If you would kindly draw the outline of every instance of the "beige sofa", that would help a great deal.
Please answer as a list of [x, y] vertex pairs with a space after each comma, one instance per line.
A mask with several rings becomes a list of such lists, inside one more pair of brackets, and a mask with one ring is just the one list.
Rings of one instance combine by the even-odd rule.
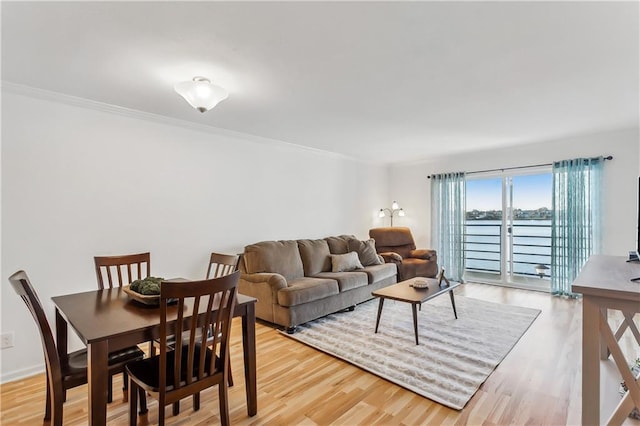
[[353, 236], [344, 235], [322, 239], [304, 240], [265, 241], [246, 246], [239, 264], [241, 275], [239, 282], [239, 292], [257, 298], [256, 315], [260, 319], [282, 326], [290, 333], [294, 332], [296, 326], [317, 318], [348, 308], [372, 298], [371, 292], [397, 282], [397, 268], [395, 264], [385, 264], [383, 259], [376, 254], [373, 240], [361, 241]]

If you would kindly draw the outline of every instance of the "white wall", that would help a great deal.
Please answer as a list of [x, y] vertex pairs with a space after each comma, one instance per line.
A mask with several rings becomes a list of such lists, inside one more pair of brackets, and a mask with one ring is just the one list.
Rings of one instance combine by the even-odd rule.
[[[199, 278], [204, 275], [209, 251], [240, 252], [245, 244], [267, 239], [312, 238], [348, 232], [366, 239], [369, 227], [388, 226], [388, 218], [379, 219], [376, 212], [396, 199], [408, 214], [394, 219], [394, 225], [411, 227], [419, 246], [430, 247], [430, 186], [428, 174], [528, 165], [581, 156], [614, 155], [614, 160], [605, 164], [605, 253], [623, 255], [635, 246], [637, 178], [640, 171], [640, 139], [636, 128], [501, 149], [470, 153], [387, 168], [272, 141], [220, 131], [131, 116], [21, 94], [2, 90], [2, 229], [0, 303], [0, 331], [15, 331], [15, 347], [0, 351], [0, 382], [42, 370], [42, 351], [36, 328], [23, 303], [10, 288], [6, 277], [18, 269], [27, 270], [53, 324], [52, 296], [96, 288], [92, 256], [151, 251], [154, 276]], [[81, 346], [76, 338], [70, 345], [74, 349]]]
[[505, 148], [467, 153], [410, 164], [394, 165], [390, 170], [390, 187], [393, 195], [407, 211], [407, 216], [397, 224], [411, 227], [418, 245], [422, 247], [432, 247], [430, 227], [430, 180], [426, 177], [435, 173], [463, 171], [467, 172], [498, 168], [540, 164], [571, 158], [610, 155], [614, 157], [612, 161], [606, 161], [604, 169], [605, 191], [603, 196], [604, 208], [604, 231], [603, 250], [605, 254], [626, 256], [629, 250], [634, 250], [636, 243], [637, 209], [637, 185], [640, 168], [640, 141], [638, 128], [633, 128]]
[[[247, 244], [268, 239], [314, 238], [346, 233], [365, 238], [370, 227], [378, 225], [377, 211], [387, 200], [386, 168], [330, 154], [228, 132], [165, 124], [158, 120], [142, 119], [3, 90], [2, 105], [2, 216], [1, 331], [15, 331], [15, 347], [0, 351], [2, 382], [43, 369], [41, 342], [27, 309], [10, 287], [6, 277], [18, 269], [26, 269], [44, 304], [51, 324], [55, 324], [51, 296], [93, 289], [97, 287], [92, 256], [151, 251], [153, 276], [203, 278], [210, 251], [237, 253]], [[82, 345], [76, 338], [69, 347], [76, 349]]]

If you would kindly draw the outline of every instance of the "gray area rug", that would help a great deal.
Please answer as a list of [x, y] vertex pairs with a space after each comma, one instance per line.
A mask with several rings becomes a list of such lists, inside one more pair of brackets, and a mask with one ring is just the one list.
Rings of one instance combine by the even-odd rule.
[[378, 333], [374, 334], [378, 303], [377, 298], [357, 306], [354, 312], [345, 311], [327, 316], [300, 326], [295, 334], [287, 336], [341, 359], [434, 401], [458, 410], [462, 409], [483, 383], [514, 346], [539, 314], [540, 310], [488, 302], [460, 296], [456, 296], [458, 319], [454, 317], [449, 296], [443, 295], [425, 303], [418, 313], [419, 345], [415, 344], [411, 306], [407, 303], [385, 300]]

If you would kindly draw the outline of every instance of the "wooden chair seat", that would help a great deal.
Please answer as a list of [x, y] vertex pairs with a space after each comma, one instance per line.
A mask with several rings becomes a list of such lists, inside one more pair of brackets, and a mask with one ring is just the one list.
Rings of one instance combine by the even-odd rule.
[[67, 362], [61, 365], [61, 370], [63, 377], [75, 376], [79, 376], [86, 375], [87, 369], [87, 349], [81, 349], [76, 351], [69, 353], [67, 357]]
[[[145, 391], [152, 392], [158, 392], [160, 384], [159, 365], [160, 357], [152, 357], [131, 363], [128, 366], [129, 371], [141, 381], [141, 386]], [[176, 355], [175, 350], [167, 352], [167, 364], [165, 373], [167, 384], [167, 390], [171, 390], [174, 388], [175, 374], [173, 367]], [[182, 347], [182, 358], [180, 371], [181, 375], [180, 380], [180, 386], [186, 385], [187, 376], [189, 369], [187, 364], [188, 354], [188, 345]], [[210, 349], [206, 348], [204, 371], [205, 376], [211, 374], [211, 357], [215, 356]], [[191, 367], [191, 381], [199, 375], [199, 366], [196, 364]], [[199, 359], [200, 353], [202, 349], [202, 345], [196, 345], [194, 357]], [[220, 359], [215, 359], [215, 371], [220, 367]]]
[[144, 356], [144, 352], [140, 348], [136, 346], [132, 346], [124, 349], [109, 353], [108, 364], [110, 367], [121, 364], [125, 364], [131, 361], [138, 359], [142, 359]]
[[[68, 354], [68, 365], [67, 363], [61, 371], [65, 374], [72, 375], [83, 370], [86, 370], [88, 363], [88, 359], [87, 348], [81, 349]], [[108, 359], [108, 366], [110, 367], [122, 364], [125, 364], [131, 361], [141, 359], [140, 356], [145, 354], [137, 347], [131, 347], [123, 350], [110, 353]]]

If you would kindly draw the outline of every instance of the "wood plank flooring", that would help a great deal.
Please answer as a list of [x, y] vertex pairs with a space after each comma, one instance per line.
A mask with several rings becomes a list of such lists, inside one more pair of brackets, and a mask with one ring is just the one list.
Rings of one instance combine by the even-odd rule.
[[[235, 384], [230, 390], [231, 423], [237, 425], [425, 425], [452, 424], [487, 425], [526, 424], [545, 425], [580, 424], [581, 396], [581, 300], [567, 300], [542, 293], [477, 284], [465, 284], [456, 290], [456, 294], [501, 303], [542, 309], [541, 315], [461, 412], [449, 409], [334, 358], [280, 335], [274, 328], [264, 324], [257, 324], [258, 388], [258, 414], [254, 417], [247, 417], [243, 375], [240, 322], [234, 322], [233, 329], [232, 365]], [[5, 425], [41, 425], [44, 411], [45, 383], [44, 374], [0, 385], [0, 424]], [[181, 414], [175, 418], [167, 407], [167, 425], [206, 425], [219, 423], [217, 388], [203, 392], [201, 410], [193, 412], [191, 399], [183, 400]], [[64, 408], [65, 425], [87, 425], [87, 387], [82, 386], [69, 391]], [[108, 423], [115, 425], [127, 425], [128, 405], [119, 399], [121, 384], [119, 377], [114, 384], [114, 402], [108, 406]], [[623, 338], [622, 346], [629, 359], [640, 356], [640, 350], [628, 331]], [[157, 424], [157, 401], [150, 399], [148, 419], [149, 424]], [[612, 314], [612, 323], [620, 321], [619, 316]]]

